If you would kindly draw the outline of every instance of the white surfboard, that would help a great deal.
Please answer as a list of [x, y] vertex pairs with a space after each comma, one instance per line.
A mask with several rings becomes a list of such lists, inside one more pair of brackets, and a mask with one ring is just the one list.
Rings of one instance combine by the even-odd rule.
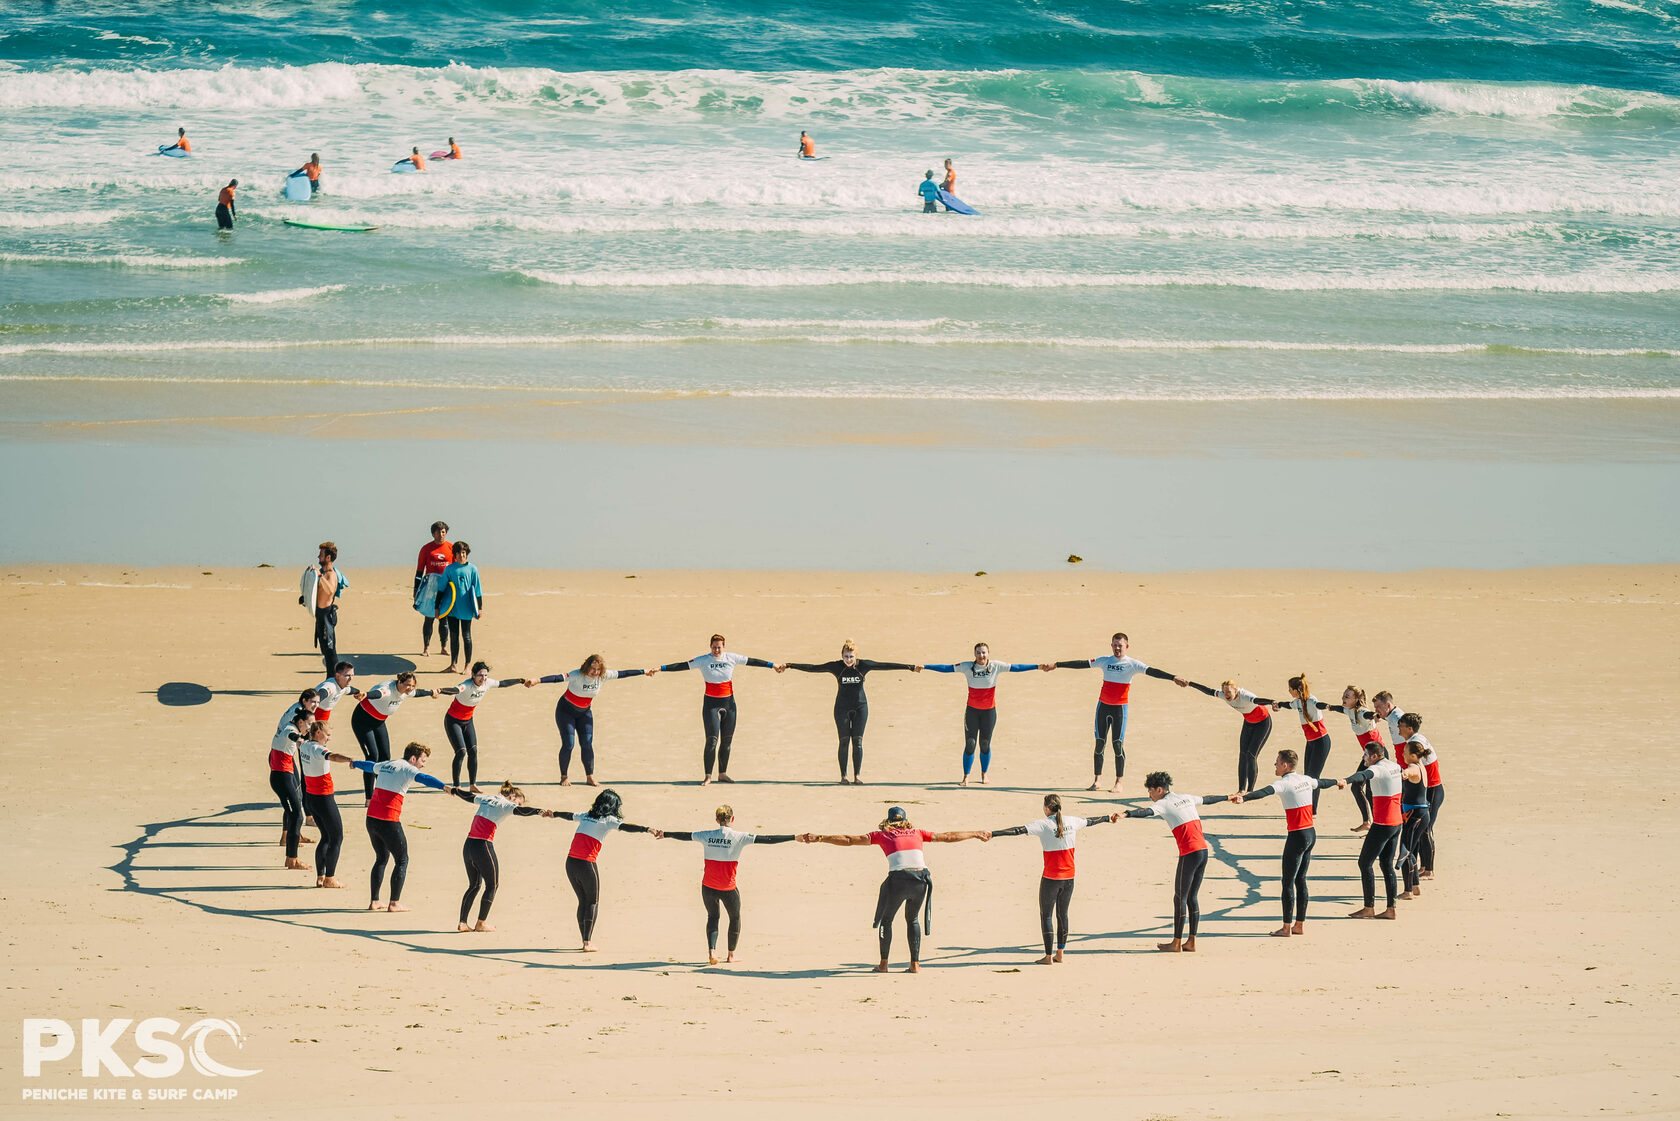
[[416, 611], [428, 617], [436, 617], [436, 605], [442, 579], [441, 573], [428, 573], [421, 578], [414, 599], [413, 606]]
[[316, 592], [319, 579], [319, 570], [311, 565], [304, 570], [300, 579], [300, 592], [303, 600], [303, 604], [312, 619], [316, 613]]

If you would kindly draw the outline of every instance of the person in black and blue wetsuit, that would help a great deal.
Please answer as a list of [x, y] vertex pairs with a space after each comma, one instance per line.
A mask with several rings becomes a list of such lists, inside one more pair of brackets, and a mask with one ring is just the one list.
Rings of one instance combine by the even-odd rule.
[[[849, 639], [842, 644], [840, 659], [821, 664], [787, 663], [787, 668], [808, 673], [830, 673], [836, 678], [838, 686], [833, 713], [839, 740], [838, 759], [841, 783], [861, 783], [862, 740], [868, 718], [868, 704], [863, 681], [869, 672], [877, 670], [891, 670], [919, 672], [922, 667], [905, 663], [879, 662], [857, 658], [854, 643]], [[852, 778], [848, 779], [848, 747], [850, 751]]]
[[1121, 792], [1125, 765], [1124, 742], [1127, 724], [1130, 683], [1137, 673], [1172, 681], [1182, 687], [1188, 687], [1188, 681], [1167, 671], [1152, 667], [1128, 655], [1129, 639], [1125, 633], [1117, 632], [1111, 636], [1112, 655], [1093, 658], [1059, 661], [1047, 668], [1101, 668], [1103, 681], [1097, 704], [1095, 717], [1094, 780], [1087, 790], [1097, 790], [1102, 778], [1105, 741], [1112, 740], [1115, 765], [1115, 779], [1112, 792]]
[[951, 664], [927, 664], [922, 668], [941, 673], [962, 673], [968, 684], [968, 700], [964, 716], [965, 742], [963, 757], [963, 777], [959, 785], [967, 786], [977, 750], [980, 762], [980, 783], [985, 784], [991, 756], [991, 741], [996, 722], [995, 689], [1000, 676], [1004, 673], [1051, 669], [1048, 664], [992, 662], [988, 645], [982, 641], [974, 646], [974, 660]]

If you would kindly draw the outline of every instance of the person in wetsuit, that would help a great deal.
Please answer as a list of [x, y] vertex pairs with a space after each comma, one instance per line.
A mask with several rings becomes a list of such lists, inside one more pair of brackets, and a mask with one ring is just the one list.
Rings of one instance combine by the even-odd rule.
[[[857, 658], [855, 644], [848, 638], [842, 643], [840, 659], [820, 664], [787, 663], [787, 668], [808, 673], [830, 673], [836, 678], [838, 687], [833, 712], [838, 738], [838, 760], [841, 783], [861, 784], [862, 740], [868, 718], [868, 706], [864, 683], [866, 675], [873, 670], [906, 670], [919, 673], [922, 667], [905, 663], [879, 662]], [[848, 779], [848, 747], [850, 753], [852, 778]]]

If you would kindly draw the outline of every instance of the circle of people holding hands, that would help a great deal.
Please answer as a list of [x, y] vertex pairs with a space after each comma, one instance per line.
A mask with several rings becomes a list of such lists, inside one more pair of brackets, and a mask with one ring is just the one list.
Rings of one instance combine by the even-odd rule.
[[[882, 973], [887, 970], [895, 918], [903, 912], [912, 972], [919, 972], [922, 933], [931, 929], [932, 882], [924, 846], [1031, 834], [1044, 850], [1038, 896], [1045, 965], [1061, 963], [1068, 942], [1076, 839], [1083, 829], [1125, 818], [1163, 818], [1177, 846], [1172, 939], [1157, 946], [1168, 953], [1197, 951], [1199, 893], [1210, 855], [1198, 807], [1277, 797], [1285, 817], [1278, 938], [1304, 935], [1320, 791], [1350, 787], [1363, 820], [1352, 831], [1364, 834], [1358, 861], [1364, 900], [1353, 919], [1395, 919], [1397, 899], [1416, 899], [1435, 868], [1434, 830], [1444, 797], [1438, 758], [1417, 714], [1402, 710], [1387, 691], [1371, 697], [1349, 685], [1335, 705], [1318, 701], [1304, 673], [1287, 679], [1288, 699], [1263, 698], [1228, 680], [1213, 688], [1132, 658], [1126, 633], [1111, 635], [1109, 655], [1053, 662], [1013, 663], [994, 660], [986, 643], [976, 643], [971, 659], [949, 664], [880, 662], [859, 658], [855, 643], [845, 640], [836, 659], [822, 663], [777, 662], [729, 652], [724, 635], [712, 634], [706, 653], [648, 668], [609, 669], [602, 655], [590, 654], [577, 669], [542, 676], [495, 678], [483, 660], [456, 686], [421, 690], [413, 672], [400, 673], [364, 691], [354, 685], [354, 664], [339, 659], [319, 625], [349, 582], [333, 569], [337, 548], [324, 542], [313, 569], [318, 639], [331, 676], [302, 693], [281, 719], [269, 751], [270, 784], [282, 808], [287, 869], [306, 869], [299, 846], [314, 845], [316, 887], [341, 888], [336, 872], [344, 837], [331, 766], [342, 763], [362, 772], [367, 831], [373, 851], [369, 911], [408, 911], [401, 899], [409, 858], [401, 817], [405, 796], [414, 784], [449, 792], [474, 807], [462, 853], [468, 884], [460, 905], [458, 931], [485, 931], [500, 879], [494, 837], [508, 817], [559, 818], [577, 823], [564, 868], [577, 899], [576, 917], [583, 951], [592, 951], [600, 897], [599, 857], [614, 831], [701, 844], [709, 962], [717, 965], [720, 925], [727, 914], [726, 960], [734, 962], [741, 926], [737, 865], [747, 845], [795, 842], [880, 848], [888, 864], [874, 913]], [[509, 781], [490, 794], [478, 786], [476, 712], [491, 692], [513, 686], [564, 685], [555, 707], [560, 785], [568, 787], [574, 754], [588, 786], [597, 788], [593, 707], [606, 681], [694, 670], [702, 681], [703, 783], [732, 783], [728, 770], [737, 717], [733, 675], [742, 666], [832, 675], [837, 685], [834, 710], [840, 783], [860, 784], [868, 709], [864, 680], [874, 670], [960, 674], [967, 684], [961, 785], [968, 786], [976, 758], [985, 784], [997, 720], [996, 691], [1004, 673], [1096, 668], [1102, 675], [1095, 711], [1092, 791], [1103, 783], [1105, 753], [1112, 748], [1115, 794], [1122, 790], [1131, 684], [1139, 676], [1167, 680], [1225, 703], [1239, 718], [1236, 792], [1201, 796], [1177, 792], [1165, 770], [1146, 775], [1147, 805], [1088, 818], [1064, 813], [1058, 794], [1045, 795], [1041, 818], [1005, 829], [934, 832], [914, 827], [902, 807], [892, 807], [876, 829], [865, 834], [757, 834], [735, 830], [733, 808], [719, 805], [715, 827], [696, 831], [652, 829], [625, 821], [622, 798], [602, 788], [583, 812], [538, 809]], [[426, 615], [422, 637], [428, 649], [435, 615], [468, 627], [447, 629], [454, 671], [462, 641], [471, 660], [471, 620], [482, 613], [482, 587], [467, 545], [443, 540], [448, 527], [437, 522], [416, 574], [416, 607]], [[405, 700], [449, 696], [442, 725], [453, 756], [449, 784], [426, 772], [432, 749], [412, 741], [393, 759], [387, 727]], [[1344, 777], [1323, 777], [1332, 742], [1324, 720], [1329, 713], [1345, 715], [1362, 750], [1360, 766]], [[1301, 726], [1304, 748], [1276, 751], [1272, 782], [1257, 789], [1260, 755], [1271, 733], [1273, 714], [1288, 711]], [[359, 759], [331, 750], [334, 710], [347, 697]], [[1374, 881], [1381, 870], [1386, 906], [1378, 910]], [[447, 587], [449, 614], [431, 608]], [[302, 834], [312, 824], [320, 839]]]

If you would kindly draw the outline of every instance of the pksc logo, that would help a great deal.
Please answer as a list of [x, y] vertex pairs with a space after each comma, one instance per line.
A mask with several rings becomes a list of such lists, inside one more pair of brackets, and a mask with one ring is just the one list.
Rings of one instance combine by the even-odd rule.
[[[187, 1061], [204, 1077], [243, 1078], [262, 1073], [226, 1065], [209, 1056], [210, 1039], [225, 1035], [235, 1049], [243, 1047], [244, 1036], [236, 1022], [223, 1019], [201, 1019], [183, 1029], [178, 1021], [154, 1016], [135, 1023], [132, 1019], [83, 1019], [79, 1036], [67, 1021], [47, 1018], [23, 1020], [22, 1052], [24, 1077], [41, 1077], [45, 1066], [70, 1059], [79, 1048], [82, 1077], [95, 1078], [104, 1072], [117, 1077], [170, 1078], [182, 1072]], [[124, 1052], [136, 1056], [131, 1065], [123, 1056]]]

